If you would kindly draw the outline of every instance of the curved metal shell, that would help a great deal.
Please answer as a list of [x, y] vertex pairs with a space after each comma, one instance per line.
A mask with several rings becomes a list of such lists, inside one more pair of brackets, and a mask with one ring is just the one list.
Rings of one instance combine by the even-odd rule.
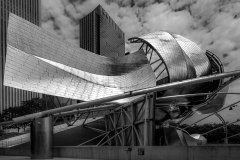
[[[200, 114], [207, 114], [212, 113], [217, 111], [221, 108], [222, 108], [225, 102], [226, 95], [224, 94], [220, 94], [218, 95], [208, 104], [198, 109], [197, 112]], [[229, 90], [228, 86], [224, 88], [223, 88], [222, 92], [228, 92], [228, 88]]]
[[[195, 43], [188, 39], [176, 34], [172, 34], [165, 32], [157, 32], [144, 35], [137, 38], [132, 38], [129, 40], [133, 43], [143, 43], [142, 46], [147, 45], [145, 52], [153, 70], [155, 74], [158, 86], [164, 83], [169, 83], [173, 82], [207, 75], [212, 74], [212, 72], [221, 73], [222, 70], [220, 62], [215, 62], [214, 58], [208, 57], [204, 51]], [[209, 85], [205, 83], [196, 85], [192, 85], [185, 87], [176, 88], [165, 92], [160, 94], [160, 96], [164, 96], [180, 94], [196, 93], [205, 92], [212, 92], [220, 86], [222, 82], [220, 81], [215, 81], [213, 86], [205, 87]], [[199, 109], [198, 112], [203, 114], [212, 112], [222, 107], [224, 100], [224, 96], [217, 96], [217, 98], [209, 105], [204, 106]], [[159, 78], [157, 73], [160, 67], [157, 70], [155, 60], [161, 59], [165, 66], [167, 71], [168, 77], [168, 82], [162, 80], [163, 77]], [[188, 101], [194, 104], [205, 102], [206, 98], [202, 97], [203, 101], [197, 103], [195, 98], [188, 98], [184, 101]], [[153, 55], [149, 56], [149, 51], [148, 47], [154, 49]]]
[[122, 93], [129, 91], [156, 86], [156, 82], [154, 74], [143, 51], [139, 51], [124, 57], [114, 58], [101, 56], [85, 50], [60, 39], [56, 36], [46, 31], [15, 15], [10, 14], [8, 28], [7, 52], [4, 77], [4, 85], [25, 90], [47, 94], [86, 101], [92, 100]]
[[172, 35], [166, 32], [161, 31], [163, 32], [157, 32], [144, 35], [139, 37], [139, 39], [140, 39], [152, 46], [158, 55], [164, 62], [167, 68], [169, 76], [169, 82], [173, 82], [196, 77], [196, 73], [192, 63], [188, 57], [185, 54], [182, 49]]
[[210, 71], [211, 66], [209, 60], [206, 55], [204, 51], [195, 43], [184, 37], [180, 35], [174, 34], [172, 34], [173, 36], [181, 47], [185, 53], [190, 59], [196, 71], [197, 78], [198, 77], [202, 77], [200, 76], [208, 75]]
[[[213, 100], [206, 105], [201, 107], [197, 109], [197, 112], [201, 114], [206, 114], [210, 113], [215, 112], [221, 108], [222, 108], [225, 102], [226, 94], [217, 94]], [[223, 73], [224, 71], [224, 70], [223, 66], [221, 62], [216, 55], [215, 55], [209, 51], [207, 51], [206, 54], [208, 57], [211, 64], [211, 67], [212, 73]], [[223, 84], [223, 80], [216, 80], [218, 81], [209, 82], [211, 83], [207, 85], [206, 84], [207, 88], [205, 87], [206, 92], [208, 91], [212, 92], [218, 89], [218, 88], [222, 88], [221, 90], [223, 92], [227, 92], [229, 88], [229, 87]], [[221, 87], [225, 87], [223, 88]]]

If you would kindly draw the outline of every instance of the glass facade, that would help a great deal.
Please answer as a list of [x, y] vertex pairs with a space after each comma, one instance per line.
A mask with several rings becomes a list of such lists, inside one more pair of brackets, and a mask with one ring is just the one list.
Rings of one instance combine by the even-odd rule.
[[5, 86], [3, 86], [3, 80], [4, 70], [6, 55], [6, 49], [7, 41], [6, 37], [7, 31], [7, 27], [8, 17], [10, 12], [22, 17], [32, 23], [39, 26], [40, 24], [40, 0], [0, 0], [0, 52], [1, 56], [0, 69], [0, 76], [1, 74], [0, 83], [0, 113], [5, 109], [9, 108], [10, 107], [19, 106], [21, 102], [21, 101], [25, 101], [35, 97], [38, 97], [39, 95], [38, 93], [34, 93], [13, 88]]
[[90, 13], [81, 19], [79, 25], [80, 43], [80, 47], [82, 48], [103, 56], [111, 57], [124, 56], [125, 54], [125, 39], [123, 31], [121, 30], [113, 20], [101, 6], [100, 5], [97, 7]]
[[60, 38], [53, 34], [11, 13], [10, 15], [8, 26], [7, 57], [5, 69], [4, 85], [30, 91], [68, 98], [86, 101], [92, 100], [109, 96], [115, 95], [129, 91], [145, 88], [152, 87], [156, 85], [155, 77], [146, 57], [142, 50], [124, 57], [110, 57], [100, 56], [89, 51], [80, 48], [66, 41], [61, 40]]

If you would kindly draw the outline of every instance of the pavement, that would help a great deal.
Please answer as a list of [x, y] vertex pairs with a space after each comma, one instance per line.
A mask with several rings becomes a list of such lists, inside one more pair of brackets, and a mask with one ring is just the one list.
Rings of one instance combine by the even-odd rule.
[[[31, 158], [30, 157], [20, 156], [0, 156], [0, 160], [30, 160]], [[92, 159], [83, 159], [75, 158], [77, 159], [73, 158], [58, 158], [56, 157], [52, 159], [48, 159], [50, 160], [94, 160]], [[44, 160], [42, 159], [34, 159], [37, 160]], [[47, 160], [47, 159], [43, 159], [46, 160]]]

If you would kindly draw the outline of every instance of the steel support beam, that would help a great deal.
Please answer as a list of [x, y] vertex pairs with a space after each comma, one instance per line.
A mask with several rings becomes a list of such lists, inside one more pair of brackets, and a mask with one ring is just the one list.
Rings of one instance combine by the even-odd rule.
[[52, 159], [53, 157], [53, 125], [52, 118], [51, 116], [47, 116], [49, 117], [38, 118], [33, 121], [31, 125], [31, 158], [34, 159]]
[[154, 111], [155, 105], [155, 96], [153, 95], [146, 95], [146, 100], [144, 108], [145, 108], [144, 121], [144, 146], [150, 146], [154, 145], [155, 131], [155, 125], [154, 121], [155, 117], [155, 109]]
[[185, 130], [190, 127], [208, 118], [209, 117], [210, 117], [216, 114], [216, 113], [220, 113], [219, 112], [229, 108], [238, 104], [239, 102], [240, 104], [240, 101], [237, 101], [233, 103], [223, 108], [222, 108], [219, 110], [213, 113], [212, 113], [209, 115], [193, 123], [189, 125], [182, 129], [184, 129]]
[[[143, 97], [137, 101], [131, 103], [127, 105], [122, 106], [119, 108], [114, 109], [111, 113], [105, 116], [106, 132], [107, 132], [111, 133], [109, 134], [111, 138], [107, 140], [110, 144], [111, 145], [120, 146], [137, 146], [139, 145], [143, 146], [147, 146], [154, 145], [155, 131], [155, 125], [154, 121], [155, 115], [155, 95], [153, 94], [148, 94]], [[103, 144], [105, 144], [104, 141]], [[127, 127], [128, 129], [125, 128]]]
[[240, 121], [240, 119], [237, 119], [236, 121], [229, 123], [225, 125], [223, 125], [219, 127], [213, 129], [202, 134], [203, 135], [205, 135], [217, 130], [232, 124], [236, 123]]
[[[21, 122], [34, 119], [35, 118], [43, 117], [52, 114], [54, 114], [62, 112], [71, 111], [71, 110], [85, 108], [89, 106], [97, 105], [115, 100], [127, 98], [154, 92], [158, 91], [162, 91], [174, 88], [179, 87], [187, 86], [195, 84], [207, 82], [215, 80], [227, 78], [231, 77], [235, 77], [234, 80], [236, 80], [240, 75], [240, 70], [226, 73], [217, 74], [208, 76], [206, 76], [192, 79], [181, 81], [165, 84], [154, 87], [139, 90], [127, 92], [125, 93], [107, 97], [94, 100], [86, 102], [81, 102], [83, 103], [71, 105], [59, 108], [52, 109], [32, 114], [20, 117], [15, 118], [11, 121], [0, 123], [0, 125], [6, 125], [8, 124]], [[197, 106], [192, 110], [197, 110], [199, 106]]]

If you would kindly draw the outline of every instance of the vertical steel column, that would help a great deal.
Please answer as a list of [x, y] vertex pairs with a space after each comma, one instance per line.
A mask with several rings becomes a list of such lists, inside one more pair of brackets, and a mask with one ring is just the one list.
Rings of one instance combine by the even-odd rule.
[[145, 107], [144, 105], [145, 110], [144, 117], [144, 146], [150, 146], [154, 145], [155, 129], [155, 125], [154, 121], [155, 115], [155, 94], [147, 94], [145, 98], [146, 98]]
[[34, 159], [49, 159], [53, 158], [53, 127], [52, 116], [47, 116], [49, 117], [38, 118], [33, 121], [31, 125], [31, 158]]
[[122, 137], [122, 146], [125, 146], [126, 144], [127, 143], [125, 137], [126, 139], [125, 132], [123, 131], [125, 123], [125, 122], [123, 110], [123, 107], [121, 107], [121, 125], [122, 129], [121, 127], [122, 135], [121, 133]]
[[131, 134], [132, 140], [132, 146], [135, 146], [136, 144], [136, 139], [134, 129], [134, 124], [135, 126], [134, 122], [136, 117], [136, 107], [135, 109], [136, 104], [132, 103], [131, 106], [132, 117], [130, 118], [132, 118], [131, 121], [131, 127], [132, 125], [131, 130], [131, 132], [132, 136]]
[[[117, 129], [117, 112], [113, 112], [112, 114], [113, 118], [113, 125], [114, 131], [114, 135], [117, 135], [118, 134], [116, 127]], [[116, 136], [114, 139], [115, 146], [119, 146], [118, 136]]]

